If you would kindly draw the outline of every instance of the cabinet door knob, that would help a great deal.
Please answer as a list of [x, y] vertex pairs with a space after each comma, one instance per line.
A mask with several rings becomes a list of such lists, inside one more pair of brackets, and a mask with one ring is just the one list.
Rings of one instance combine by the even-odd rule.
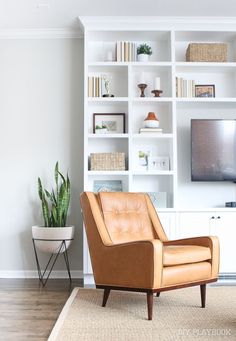
[[220, 215], [219, 217], [218, 215], [217, 219], [221, 219]]
[[214, 215], [213, 217], [212, 215], [211, 219], [215, 219]]

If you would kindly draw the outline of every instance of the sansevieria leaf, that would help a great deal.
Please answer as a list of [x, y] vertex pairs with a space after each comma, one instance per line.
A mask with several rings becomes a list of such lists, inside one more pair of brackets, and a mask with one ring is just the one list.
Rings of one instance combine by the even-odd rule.
[[38, 178], [38, 189], [39, 197], [41, 201], [42, 205], [42, 210], [44, 221], [44, 225], [47, 227], [62, 227], [66, 226], [68, 212], [70, 200], [70, 181], [67, 173], [66, 180], [63, 175], [59, 170], [59, 166], [58, 161], [55, 166], [54, 175], [55, 182], [56, 186], [51, 192], [43, 188], [42, 183], [40, 178]]

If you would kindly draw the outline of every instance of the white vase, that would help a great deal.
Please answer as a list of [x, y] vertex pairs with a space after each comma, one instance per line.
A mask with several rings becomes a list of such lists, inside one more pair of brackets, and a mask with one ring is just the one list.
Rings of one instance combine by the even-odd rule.
[[159, 126], [159, 121], [153, 120], [148, 120], [144, 121], [144, 127], [147, 128], [158, 128]]
[[139, 54], [138, 57], [138, 61], [141, 62], [148, 62], [149, 60], [149, 55], [145, 54]]
[[64, 247], [61, 248], [60, 253], [62, 253], [67, 249], [68, 249], [71, 244], [72, 240], [74, 236], [74, 226], [64, 227], [48, 227], [32, 226], [32, 236], [35, 240], [35, 244], [36, 248], [42, 252], [49, 253], [57, 253], [59, 250], [63, 239], [64, 241], [65, 239], [66, 248]]
[[155, 113], [153, 112], [149, 112], [143, 123], [143, 126], [146, 128], [158, 128], [159, 126], [159, 120], [157, 118]]

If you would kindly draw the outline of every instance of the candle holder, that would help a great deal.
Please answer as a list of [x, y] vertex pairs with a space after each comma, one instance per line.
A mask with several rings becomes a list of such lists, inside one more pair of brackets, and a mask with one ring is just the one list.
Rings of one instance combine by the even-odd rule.
[[150, 92], [154, 94], [154, 97], [160, 97], [160, 95], [164, 92], [161, 90], [153, 90]]
[[138, 88], [139, 88], [141, 92], [140, 97], [145, 97], [144, 90], [146, 89], [147, 85], [148, 84], [140, 83], [142, 84], [138, 84]]

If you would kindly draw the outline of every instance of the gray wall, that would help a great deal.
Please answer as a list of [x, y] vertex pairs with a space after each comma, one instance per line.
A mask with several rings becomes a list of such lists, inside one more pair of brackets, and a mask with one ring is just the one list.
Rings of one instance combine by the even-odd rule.
[[[69, 252], [72, 270], [82, 270], [82, 225], [79, 204], [79, 195], [82, 189], [83, 169], [83, 41], [79, 39], [9, 39], [0, 41], [0, 164], [1, 185], [0, 206], [1, 215], [0, 224], [0, 277], [31, 276], [36, 269], [31, 238], [31, 226], [43, 223], [40, 213], [40, 205], [37, 192], [37, 177], [40, 176], [45, 184], [50, 189], [53, 179], [53, 169], [57, 159], [63, 172], [69, 171], [72, 185], [72, 198], [69, 223], [76, 225], [76, 238]], [[65, 269], [64, 264], [60, 261], [56, 269]], [[46, 261], [44, 256], [41, 260]]]

